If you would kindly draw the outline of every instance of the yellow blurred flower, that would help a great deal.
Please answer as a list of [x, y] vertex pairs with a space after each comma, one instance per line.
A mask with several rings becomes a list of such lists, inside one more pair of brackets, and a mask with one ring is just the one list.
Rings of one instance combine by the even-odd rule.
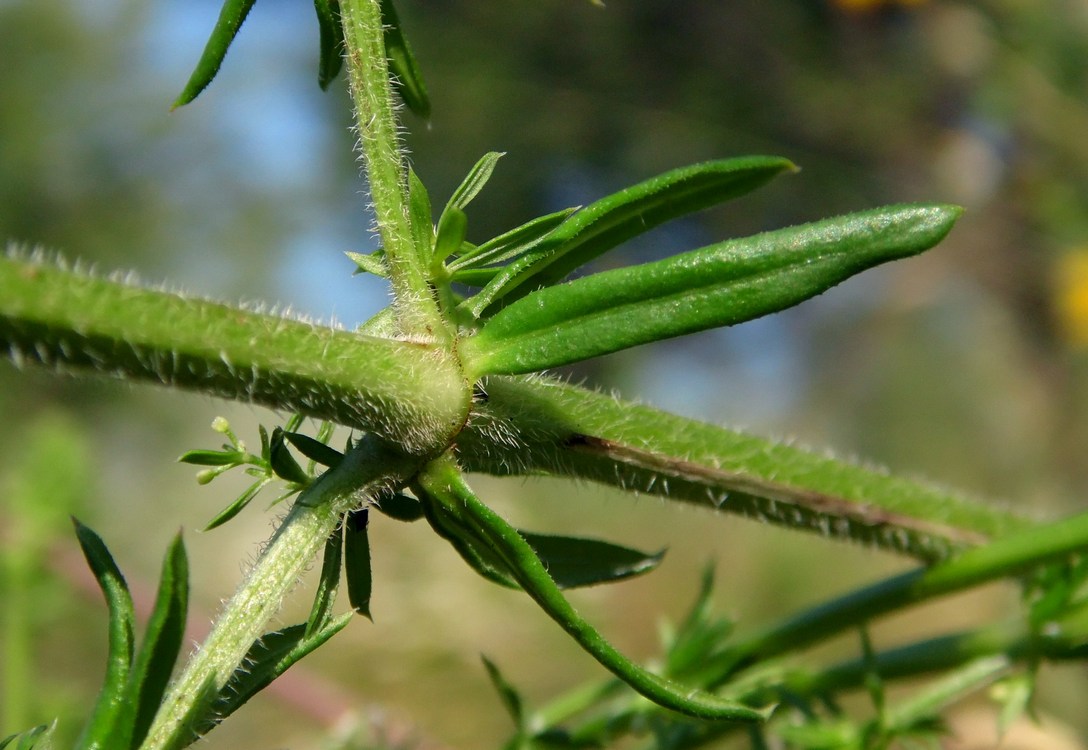
[[1069, 345], [1075, 348], [1088, 347], [1088, 245], [1066, 254], [1058, 260], [1055, 266], [1054, 283], [1055, 291], [1054, 302], [1056, 316], [1064, 336]]

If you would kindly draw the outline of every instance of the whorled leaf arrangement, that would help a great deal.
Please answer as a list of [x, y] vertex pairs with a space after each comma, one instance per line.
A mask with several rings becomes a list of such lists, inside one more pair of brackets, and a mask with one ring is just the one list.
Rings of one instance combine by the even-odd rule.
[[[368, 521], [371, 511], [402, 521], [426, 520], [482, 577], [524, 591], [580, 645], [618, 678], [530, 722], [520, 697], [490, 661], [487, 669], [518, 727], [518, 740], [584, 746], [636, 729], [650, 713], [661, 730], [659, 747], [693, 747], [741, 725], [763, 724], [785, 695], [806, 702], [843, 688], [934, 668], [964, 667], [899, 713], [880, 716], [886, 738], [922, 729], [935, 706], [1004, 674], [1015, 659], [1081, 658], [1088, 647], [1084, 564], [1069, 558], [1088, 549], [1086, 516], [1047, 528], [884, 473], [618, 401], [535, 373], [641, 344], [750, 320], [797, 304], [872, 266], [924, 252], [946, 236], [961, 210], [942, 204], [895, 205], [726, 241], [653, 262], [565, 279], [603, 254], [662, 224], [737, 198], [796, 168], [785, 158], [758, 156], [711, 161], [670, 171], [589, 204], [541, 216], [478, 244], [469, 241], [469, 209], [500, 162], [499, 152], [484, 155], [434, 219], [428, 191], [397, 149], [391, 90], [421, 117], [429, 111], [425, 87], [390, 0], [316, 0], [321, 44], [320, 83], [327, 86], [346, 60], [382, 244], [373, 254], [350, 254], [359, 270], [390, 279], [395, 305], [356, 332], [341, 331], [95, 278], [38, 258], [11, 253], [0, 259], [0, 337], [14, 361], [159, 383], [297, 412], [285, 426], [260, 431], [260, 453], [250, 453], [224, 421], [214, 427], [228, 439], [221, 449], [189, 451], [180, 460], [202, 467], [201, 482], [240, 466], [256, 481], [207, 525], [214, 528], [238, 514], [267, 485], [286, 483], [281, 499], [299, 494], [287, 517], [208, 641], [176, 682], [166, 689], [185, 610], [184, 552], [177, 541], [164, 568], [160, 601], [141, 650], [134, 653], [131, 603], [119, 572], [98, 538], [80, 526], [78, 535], [109, 602], [111, 648], [105, 688], [80, 746], [167, 747], [187, 745], [348, 623], [331, 613], [343, 570], [352, 611], [369, 617], [372, 597]], [[616, 650], [569, 604], [561, 589], [622, 580], [654, 569], [662, 556], [596, 540], [519, 531], [477, 498], [463, 476], [463, 472], [579, 477], [899, 551], [934, 564], [855, 592], [740, 641], [706, 615], [707, 583], [699, 604], [669, 643], [663, 671], [647, 670]], [[1002, 639], [959, 634], [893, 651], [874, 651], [863, 631], [869, 620], [996, 577], [1031, 575], [1029, 627]], [[762, 666], [813, 642], [861, 629], [864, 660], [806, 673]], [[215, 76], [253, 1], [227, 0], [202, 58], [176, 106], [191, 101]], [[301, 570], [320, 552], [324, 561], [309, 621], [268, 635], [262, 630]], [[614, 698], [621, 684], [651, 701], [631, 700], [620, 713], [571, 731], [559, 725]], [[836, 727], [811, 721], [785, 740], [807, 748]], [[342, 452], [328, 445], [334, 423], [357, 430]], [[298, 431], [305, 416], [326, 422], [313, 437]]]

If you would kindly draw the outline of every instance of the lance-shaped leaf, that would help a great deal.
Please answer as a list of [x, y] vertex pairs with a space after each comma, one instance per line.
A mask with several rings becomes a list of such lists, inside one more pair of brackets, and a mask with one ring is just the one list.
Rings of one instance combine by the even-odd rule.
[[136, 655], [127, 685], [126, 702], [132, 720], [117, 728], [113, 747], [138, 747], [142, 744], [160, 704], [184, 641], [189, 589], [187, 556], [180, 534], [175, 537], [164, 559], [156, 601], [139, 650]]
[[173, 104], [172, 108], [180, 107], [194, 100], [214, 78], [218, 72], [228, 49], [256, 0], [225, 0], [212, 33], [198, 62], [185, 87]]
[[652, 263], [604, 272], [536, 292], [503, 309], [487, 322], [477, 335], [464, 341], [462, 351], [474, 375], [526, 373], [567, 364], [644, 343], [711, 328], [739, 323], [795, 305], [874, 265], [924, 251], [944, 238], [961, 211], [957, 207], [937, 205], [903, 205], [883, 208], [717, 244]]
[[[570, 208], [536, 218], [463, 253], [447, 267], [454, 272], [454, 280], [467, 283], [471, 277], [460, 275], [456, 272], [508, 261], [529, 250], [554, 229], [561, 224], [578, 209]], [[500, 269], [494, 269], [489, 276], [488, 281]]]
[[290, 452], [285, 442], [285, 432], [282, 428], [278, 427], [273, 430], [271, 437], [269, 457], [271, 468], [281, 479], [298, 484], [305, 485], [310, 483], [311, 477], [304, 471]]
[[444, 210], [457, 209], [464, 210], [467, 206], [479, 193], [489, 180], [500, 158], [504, 156], [505, 152], [488, 152], [475, 164], [458, 187], [451, 196]]
[[654, 553], [647, 553], [597, 539], [539, 534], [519, 530], [520, 534], [543, 562], [553, 580], [562, 589], [583, 587], [618, 581], [650, 572], [658, 567], [665, 554], [664, 550]]
[[413, 242], [421, 267], [426, 267], [431, 263], [436, 239], [432, 215], [432, 209], [429, 194], [422, 182], [413, 169], [409, 165], [408, 173], [409, 221]]
[[440, 264], [447, 258], [457, 253], [465, 240], [467, 229], [467, 217], [464, 211], [455, 207], [447, 207], [440, 218], [435, 243], [435, 261]]
[[364, 508], [348, 513], [344, 521], [344, 567], [349, 601], [354, 611], [372, 620], [370, 609], [370, 602], [372, 594], [372, 578], [370, 548], [368, 536], [368, 510]]
[[430, 115], [430, 102], [421, 72], [404, 34], [392, 0], [382, 0], [380, 9], [383, 27], [384, 44], [394, 85], [405, 104], [414, 114], [425, 119]]
[[522, 697], [517, 690], [502, 674], [498, 667], [489, 659], [481, 654], [481, 659], [488, 673], [489, 678], [507, 712], [513, 721], [519, 735], [523, 735], [525, 731], [525, 714]]
[[[539, 534], [518, 529], [518, 533], [540, 559], [558, 589], [578, 588], [620, 581], [657, 569], [666, 552], [648, 553], [597, 539]], [[503, 559], [495, 553], [479, 530], [449, 511], [424, 488], [420, 487], [427, 519], [437, 533], [446, 538], [467, 563], [481, 576], [500, 585], [512, 588], [520, 588], [517, 578]]]
[[284, 431], [283, 435], [296, 449], [306, 457], [319, 464], [332, 468], [338, 465], [344, 454], [321, 441], [301, 433]]
[[320, 53], [318, 82], [322, 90], [327, 89], [328, 85], [336, 78], [342, 66], [343, 59], [344, 37], [343, 27], [340, 17], [338, 0], [315, 0], [314, 4], [319, 26], [320, 42]]
[[126, 701], [126, 685], [131, 670], [134, 646], [134, 612], [131, 597], [125, 580], [103, 541], [95, 532], [73, 519], [77, 536], [84, 555], [106, 599], [109, 613], [108, 638], [109, 646], [105, 679], [93, 712], [76, 746], [80, 750], [94, 750], [113, 747], [112, 740], [117, 724], [125, 720], [125, 714], [133, 711]]
[[342, 521], [326, 540], [321, 570], [317, 588], [309, 617], [306, 624], [305, 637], [309, 638], [332, 622], [332, 609], [338, 591], [342, 567], [344, 523]]
[[556, 283], [573, 270], [620, 244], [665, 222], [709, 207], [752, 191], [784, 171], [796, 169], [790, 161], [777, 157], [755, 156], [707, 162], [670, 171], [599, 200], [573, 214], [530, 251], [504, 269], [478, 294], [466, 301], [464, 308], [477, 318], [485, 317], [497, 301], [522, 296], [537, 287]]
[[373, 506], [390, 518], [404, 522], [415, 522], [424, 516], [424, 511], [418, 500], [400, 493], [382, 496]]

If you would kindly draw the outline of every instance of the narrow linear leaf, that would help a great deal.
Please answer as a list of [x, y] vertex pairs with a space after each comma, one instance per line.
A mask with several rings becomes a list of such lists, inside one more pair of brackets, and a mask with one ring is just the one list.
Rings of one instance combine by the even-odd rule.
[[370, 603], [372, 592], [372, 582], [370, 552], [368, 533], [368, 510], [364, 509], [349, 512], [345, 521], [344, 540], [344, 565], [349, 601], [354, 611], [372, 620], [370, 609]]
[[309, 638], [327, 626], [332, 619], [332, 608], [335, 602], [341, 575], [344, 530], [341, 522], [325, 542], [321, 572], [311, 612], [306, 624], [305, 637]]
[[278, 427], [273, 430], [270, 440], [270, 448], [269, 459], [271, 467], [277, 476], [287, 481], [303, 485], [309, 484], [311, 480], [310, 476], [304, 471], [292, 455], [285, 442], [285, 432], [282, 428]]
[[777, 157], [755, 156], [707, 162], [670, 171], [598, 200], [573, 214], [528, 253], [506, 267], [478, 294], [466, 301], [464, 308], [476, 318], [487, 317], [499, 300], [518, 298], [538, 287], [550, 285], [560, 280], [572, 271], [616, 246], [665, 222], [741, 196], [763, 185], [782, 172], [797, 169], [790, 161]]
[[175, 109], [191, 102], [205, 89], [219, 71], [228, 49], [256, 0], [225, 0], [214, 28], [199, 61], [185, 87], [171, 107]]
[[189, 589], [188, 561], [181, 535], [177, 534], [164, 558], [156, 600], [139, 650], [136, 655], [126, 690], [126, 703], [136, 709], [133, 723], [118, 728], [114, 747], [139, 747], [145, 738], [161, 702], [184, 641]]
[[[547, 570], [550, 577], [560, 589], [576, 588], [615, 582], [652, 571], [659, 565], [664, 555], [664, 550], [653, 555], [601, 540], [527, 532], [519, 529], [517, 533], [532, 549]], [[496, 554], [480, 531], [448, 511], [440, 502], [432, 498], [424, 507], [428, 507], [428, 519], [435, 530], [452, 544], [466, 562], [482, 577], [506, 587], [521, 588], [516, 576], [502, 556]], [[431, 494], [423, 487], [422, 495], [429, 498]]]
[[314, 0], [315, 10], [319, 27], [320, 52], [318, 81], [321, 89], [325, 90], [341, 71], [343, 61], [344, 37], [343, 28], [340, 18], [338, 0]]
[[242, 463], [246, 455], [240, 451], [222, 451], [198, 449], [189, 451], [178, 458], [178, 462], [202, 466], [227, 466]]
[[665, 550], [651, 554], [596, 539], [538, 534], [519, 530], [520, 534], [540, 558], [551, 577], [561, 589], [583, 587], [618, 581], [647, 573], [657, 568], [664, 557]]
[[429, 193], [413, 169], [409, 165], [408, 170], [409, 218], [413, 241], [420, 261], [420, 267], [425, 268], [429, 267], [435, 254], [435, 229], [433, 223], [432, 209]]
[[328, 445], [305, 434], [285, 431], [284, 436], [299, 452], [307, 458], [329, 468], [335, 467], [343, 458], [344, 454]]
[[441, 217], [437, 231], [434, 254], [436, 263], [441, 262], [459, 251], [465, 239], [467, 231], [467, 217], [464, 211], [456, 207], [446, 208]]
[[[470, 252], [464, 252], [455, 260], [449, 264], [449, 269], [455, 272], [454, 280], [465, 283], [465, 277], [457, 273], [487, 265], [500, 263], [508, 261], [527, 251], [575, 212], [578, 208], [569, 208], [536, 218], [475, 247]], [[494, 269], [492, 275], [499, 269]]]
[[84, 555], [106, 599], [109, 614], [107, 667], [103, 685], [94, 709], [76, 746], [81, 750], [113, 750], [112, 738], [117, 726], [131, 721], [135, 714], [135, 707], [128, 705], [125, 699], [125, 690], [132, 663], [134, 646], [134, 612], [131, 597], [124, 578], [101, 538], [90, 529], [73, 518], [76, 534]]
[[368, 273], [383, 278], [388, 278], [388, 270], [383, 254], [381, 250], [366, 254], [349, 251], [344, 253], [357, 265], [356, 273]]
[[430, 102], [421, 71], [404, 34], [392, 0], [382, 0], [380, 9], [383, 28], [384, 43], [395, 88], [408, 108], [419, 117], [425, 119], [430, 116]]
[[512, 719], [519, 734], [523, 733], [525, 728], [525, 719], [522, 698], [516, 689], [508, 682], [494, 663], [485, 656], [481, 655], [481, 659], [487, 671], [490, 680], [508, 714]]
[[203, 530], [210, 531], [230, 521], [242, 511], [272, 479], [261, 479], [251, 485], [237, 498], [207, 523]]
[[488, 152], [478, 160], [451, 196], [445, 208], [443, 213], [453, 209], [464, 210], [485, 186], [491, 177], [500, 158], [504, 156], [505, 152]]
[[[472, 287], [481, 287], [485, 286], [498, 276], [503, 271], [503, 267], [491, 267], [487, 268], [465, 268], [457, 271], [452, 275], [452, 279], [458, 283]], [[464, 309], [464, 302], [459, 308]], [[470, 302], [472, 297], [465, 301]]]
[[384, 514], [393, 519], [405, 522], [413, 522], [423, 518], [424, 512], [420, 502], [416, 499], [400, 493], [393, 494], [381, 497], [374, 507]]
[[717, 244], [660, 261], [595, 274], [533, 293], [501, 310], [473, 337], [463, 342], [462, 350], [475, 374], [510, 374], [531, 372], [559, 366], [641, 344], [720, 326], [732, 325], [793, 306], [874, 265], [922, 252], [943, 239], [962, 210], [944, 205], [900, 205], [858, 213]]

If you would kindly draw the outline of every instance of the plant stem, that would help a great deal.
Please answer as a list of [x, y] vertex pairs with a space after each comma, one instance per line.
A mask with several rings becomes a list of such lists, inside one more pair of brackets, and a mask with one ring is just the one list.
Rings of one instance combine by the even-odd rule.
[[788, 652], [798, 650], [886, 614], [912, 606], [932, 598], [1021, 573], [1036, 566], [1056, 561], [1075, 553], [1081, 553], [1088, 545], [1088, 514], [1082, 514], [1059, 522], [1016, 533], [985, 546], [968, 550], [949, 560], [929, 568], [919, 568], [856, 591], [811, 609], [741, 641], [719, 656], [708, 660], [705, 666], [706, 674], [712, 674], [711, 686], [721, 685], [740, 670]]
[[489, 377], [482, 385], [488, 399], [475, 405], [473, 418], [458, 438], [458, 458], [465, 470], [506, 476], [548, 473], [591, 480], [629, 491], [652, 494], [758, 520], [905, 553], [927, 562], [945, 559], [959, 550], [1030, 527], [1033, 523], [1006, 510], [971, 501], [939, 487], [890, 475], [885, 472], [713, 425], [671, 415], [646, 406], [542, 377]]
[[394, 304], [403, 332], [408, 335], [421, 336], [430, 341], [448, 341], [451, 335], [440, 313], [425, 274], [428, 259], [420, 258], [412, 239], [408, 209], [407, 176], [398, 140], [392, 88], [385, 49], [379, 0], [340, 0], [340, 12], [344, 28], [348, 72], [360, 143], [363, 153], [375, 216], [394, 292]]
[[463, 424], [468, 395], [460, 370], [449, 357], [429, 346], [368, 336], [90, 276], [38, 257], [0, 256], [0, 349], [19, 365], [33, 362], [62, 372], [83, 371], [155, 383], [264, 405], [375, 432], [413, 451], [430, 452], [446, 447], [448, 436]]
[[260, 637], [303, 571], [323, 545], [344, 512], [363, 505], [382, 490], [401, 484], [419, 468], [418, 461], [389, 444], [367, 435], [339, 465], [322, 476], [300, 496], [239, 589], [226, 606], [213, 630], [170, 689], [142, 746], [142, 750], [174, 750], [188, 745], [195, 739], [192, 728], [204, 715], [254, 643]]

